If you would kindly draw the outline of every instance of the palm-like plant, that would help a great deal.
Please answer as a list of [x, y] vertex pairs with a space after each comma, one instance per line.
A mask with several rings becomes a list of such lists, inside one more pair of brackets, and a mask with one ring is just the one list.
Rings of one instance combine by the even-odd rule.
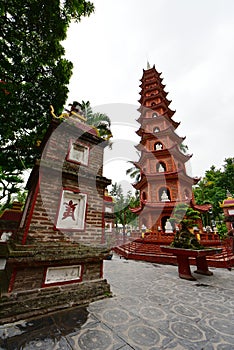
[[179, 146], [179, 149], [185, 154], [186, 154], [188, 150], [188, 146], [183, 143], [182, 142]]
[[110, 119], [106, 114], [98, 112], [94, 113], [90, 105], [90, 101], [84, 102], [86, 101], [82, 101], [81, 105], [81, 109], [83, 113], [87, 119], [86, 123], [92, 126], [93, 126], [98, 130], [99, 136], [107, 140], [109, 140], [112, 136], [111, 130], [110, 129], [111, 123]]
[[[138, 182], [139, 181], [141, 176], [140, 171], [139, 167], [138, 169], [135, 165], [126, 170], [126, 175], [127, 175], [131, 176], [129, 177], [135, 180], [134, 182]], [[134, 164], [134, 162], [132, 161], [128, 161], [128, 163]]]
[[134, 183], [135, 182], [138, 182], [140, 179], [140, 171], [139, 169], [135, 167], [132, 167], [126, 170], [126, 174], [130, 176], [130, 178], [135, 179]]

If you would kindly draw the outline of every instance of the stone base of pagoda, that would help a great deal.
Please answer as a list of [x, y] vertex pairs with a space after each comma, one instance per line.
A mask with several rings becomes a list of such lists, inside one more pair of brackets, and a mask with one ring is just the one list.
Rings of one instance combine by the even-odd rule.
[[[146, 241], [142, 239], [137, 239], [133, 241], [125, 244], [123, 244], [118, 246], [113, 249], [119, 256], [128, 259], [138, 260], [143, 261], [155, 263], [170, 264], [177, 265], [177, 256], [167, 253], [161, 251], [161, 245], [156, 241]], [[209, 267], [222, 268], [230, 268], [234, 267], [234, 255], [231, 251], [230, 255], [228, 252], [229, 248], [222, 246], [220, 254], [209, 256], [206, 259]], [[189, 265], [196, 265], [196, 257], [189, 257]]]
[[77, 305], [82, 305], [111, 295], [109, 283], [103, 278], [103, 260], [108, 256], [108, 251], [102, 248], [82, 246], [77, 244], [64, 245], [54, 244], [24, 246], [20, 245], [11, 245], [6, 243], [0, 246], [0, 259], [2, 263], [0, 273], [1, 282], [0, 311], [0, 324], [43, 314]]

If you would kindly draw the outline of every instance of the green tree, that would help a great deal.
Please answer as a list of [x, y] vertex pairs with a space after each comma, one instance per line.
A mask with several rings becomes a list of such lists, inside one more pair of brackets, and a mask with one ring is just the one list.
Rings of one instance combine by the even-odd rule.
[[127, 233], [126, 232], [126, 225], [130, 224], [134, 226], [136, 225], [137, 218], [136, 214], [132, 213], [130, 209], [128, 208], [132, 207], [136, 207], [137, 203], [139, 204], [139, 197], [137, 193], [136, 196], [133, 196], [132, 192], [128, 191], [127, 195], [125, 195], [124, 196], [122, 187], [116, 183], [114, 183], [110, 192], [111, 196], [113, 196], [115, 205], [114, 208], [116, 220], [116, 225], [121, 224], [123, 228], [123, 234]]
[[219, 186], [225, 190], [227, 194], [227, 190], [228, 191], [233, 195], [234, 195], [234, 158], [226, 158], [224, 162], [223, 169], [224, 169], [219, 180], [217, 182], [217, 186]]
[[81, 105], [81, 109], [87, 119], [87, 124], [94, 126], [98, 130], [99, 134], [99, 136], [103, 138], [108, 140], [112, 135], [110, 128], [111, 124], [111, 120], [110, 119], [106, 114], [97, 112], [95, 114], [92, 109], [89, 101], [82, 101]]
[[[224, 164], [223, 169], [218, 169], [213, 165], [210, 169], [205, 172], [205, 175], [194, 189], [194, 193], [196, 201], [199, 204], [209, 203], [212, 204], [213, 210], [213, 214], [216, 221], [222, 221], [223, 215], [222, 207], [220, 209], [220, 203], [226, 198], [227, 194], [227, 190], [234, 194], [234, 158], [226, 158]], [[208, 218], [205, 218], [206, 223], [208, 222]]]
[[110, 191], [110, 195], [114, 197], [116, 201], [118, 199], [119, 199], [122, 194], [123, 196], [123, 190], [121, 186], [122, 185], [119, 185], [115, 182], [116, 183], [112, 184], [112, 187]]
[[181, 230], [187, 230], [195, 225], [197, 220], [200, 219], [200, 213], [187, 205], [186, 203], [179, 203], [175, 208], [171, 219], [168, 220], [174, 225], [176, 224], [180, 226], [181, 228]]
[[57, 114], [62, 111], [68, 94], [68, 85], [72, 72], [72, 63], [64, 58], [65, 51], [61, 43], [66, 38], [67, 28], [72, 20], [79, 21], [82, 16], [89, 16], [95, 8], [91, 2], [83, 0], [67, 0], [63, 1], [55, 0], [26, 0], [22, 3], [14, 0], [3, 0], [0, 4], [0, 98], [1, 103], [0, 118], [1, 127], [0, 136], [0, 145], [1, 149], [0, 164], [5, 175], [6, 171], [9, 176], [20, 175], [24, 169], [31, 168], [38, 153], [37, 141], [42, 139], [50, 120], [49, 107], [52, 103]]
[[12, 199], [12, 196], [17, 196], [21, 193], [23, 193], [22, 187], [23, 181], [24, 183], [22, 176], [21, 178], [21, 173], [16, 171], [12, 172], [5, 170], [0, 166], [0, 203], [2, 203], [0, 206], [0, 212], [2, 211], [9, 206]]

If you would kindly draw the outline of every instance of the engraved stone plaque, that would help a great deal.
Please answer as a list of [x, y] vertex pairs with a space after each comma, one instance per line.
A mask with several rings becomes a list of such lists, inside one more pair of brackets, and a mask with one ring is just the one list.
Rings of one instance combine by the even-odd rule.
[[67, 266], [51, 267], [47, 268], [45, 282], [45, 284], [55, 283], [72, 281], [75, 280], [79, 280], [81, 275], [81, 265], [75, 265], [71, 266]]

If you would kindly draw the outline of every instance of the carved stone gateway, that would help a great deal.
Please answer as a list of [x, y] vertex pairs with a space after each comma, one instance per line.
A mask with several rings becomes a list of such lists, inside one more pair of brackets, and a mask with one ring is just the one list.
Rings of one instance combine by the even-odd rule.
[[70, 118], [62, 122], [54, 118], [41, 145], [41, 158], [35, 165], [31, 173], [27, 186], [29, 193], [18, 228], [7, 241], [0, 242], [0, 251], [1, 269], [0, 273], [1, 301], [0, 317], [1, 323], [48, 312], [59, 309], [88, 302], [95, 299], [102, 298], [110, 294], [109, 284], [103, 278], [103, 261], [108, 254], [104, 238], [104, 190], [112, 181], [102, 176], [103, 152], [107, 142], [99, 137], [96, 130], [74, 117]]

